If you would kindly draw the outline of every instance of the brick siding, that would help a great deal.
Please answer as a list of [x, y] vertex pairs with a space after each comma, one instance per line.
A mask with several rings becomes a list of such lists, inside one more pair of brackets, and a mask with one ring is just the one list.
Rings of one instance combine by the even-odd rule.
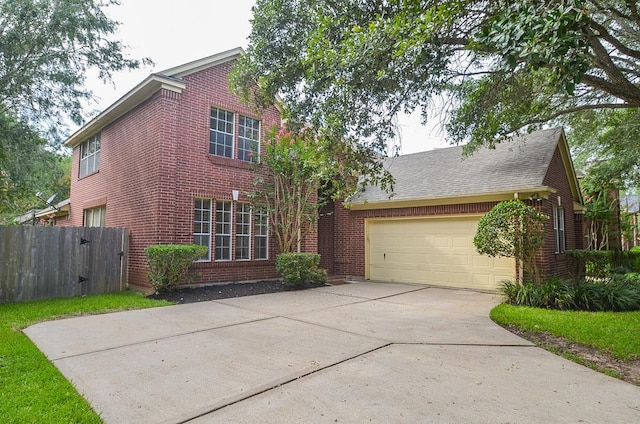
[[[232, 200], [232, 190], [240, 190], [240, 201], [248, 201], [246, 193], [252, 190], [254, 176], [247, 163], [234, 159], [212, 156], [209, 151], [210, 109], [218, 107], [235, 113], [235, 153], [237, 149], [238, 120], [240, 114], [259, 119], [261, 123], [261, 143], [264, 147], [265, 134], [272, 126], [281, 124], [278, 109], [270, 108], [258, 115], [229, 92], [227, 79], [232, 63], [227, 62], [184, 77], [186, 88], [181, 94], [162, 89], [143, 103], [103, 129], [101, 133], [101, 160], [98, 172], [79, 179], [79, 147], [74, 148], [70, 222], [77, 227], [83, 225], [83, 210], [90, 207], [106, 205], [106, 226], [130, 228], [130, 243], [128, 281], [132, 285], [150, 287], [147, 279], [148, 267], [143, 250], [151, 244], [193, 243], [194, 199], [200, 197], [211, 199], [215, 209], [215, 200]], [[277, 277], [273, 261], [277, 253], [275, 236], [270, 233], [269, 260], [199, 262], [194, 266], [202, 275], [195, 283], [210, 283], [255, 280]], [[313, 231], [303, 245], [306, 251], [317, 251], [316, 231]], [[215, 240], [215, 221], [212, 230], [212, 241]], [[235, 224], [232, 237], [235, 243]], [[252, 225], [252, 247], [254, 229]]]
[[[332, 274], [365, 277], [365, 219], [372, 218], [448, 216], [446, 215], [484, 214], [493, 208], [498, 202], [477, 203], [389, 209], [346, 210], [341, 203], [330, 204], [323, 208], [319, 224], [319, 243], [318, 250], [322, 257], [321, 265]], [[557, 147], [543, 183], [558, 190], [552, 195], [548, 199], [538, 200], [523, 199], [528, 205], [536, 207], [552, 219], [553, 213], [553, 205], [558, 203], [558, 196], [565, 211], [566, 249], [582, 248], [582, 215], [574, 211], [572, 194], [559, 149]], [[550, 218], [545, 224], [546, 235], [544, 245], [538, 256], [538, 266], [545, 275], [568, 275], [567, 262], [564, 254], [556, 254], [553, 222]]]

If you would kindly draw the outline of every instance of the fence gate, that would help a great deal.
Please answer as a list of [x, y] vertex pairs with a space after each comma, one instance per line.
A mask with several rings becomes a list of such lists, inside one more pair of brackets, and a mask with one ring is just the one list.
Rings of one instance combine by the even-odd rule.
[[124, 228], [86, 227], [68, 227], [13, 226], [0, 228], [0, 303], [5, 303], [61, 297], [106, 293], [123, 290], [126, 286], [128, 231]]

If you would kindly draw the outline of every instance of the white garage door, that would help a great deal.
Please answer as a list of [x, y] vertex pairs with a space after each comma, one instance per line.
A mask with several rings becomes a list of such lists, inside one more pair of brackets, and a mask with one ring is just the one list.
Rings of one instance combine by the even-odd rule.
[[501, 280], [515, 278], [515, 263], [513, 258], [491, 258], [477, 253], [472, 242], [480, 217], [464, 217], [460, 218], [383, 219], [375, 219], [367, 220], [367, 278], [376, 280], [426, 284], [443, 286], [487, 290], [495, 290]]

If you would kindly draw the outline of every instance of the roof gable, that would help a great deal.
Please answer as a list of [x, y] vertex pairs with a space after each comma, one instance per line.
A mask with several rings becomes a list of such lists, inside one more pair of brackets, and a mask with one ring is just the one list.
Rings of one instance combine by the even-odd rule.
[[515, 193], [525, 194], [554, 192], [554, 188], [544, 187], [544, 180], [556, 148], [560, 149], [575, 201], [580, 202], [579, 190], [563, 131], [560, 127], [536, 132], [496, 145], [495, 149], [481, 148], [469, 157], [463, 157], [462, 146], [446, 148], [385, 159], [384, 166], [395, 177], [395, 186], [392, 196], [377, 187], [369, 187], [362, 193], [355, 196], [351, 201], [355, 209], [390, 207], [394, 204], [408, 206], [498, 200], [513, 198]]
[[243, 54], [242, 48], [236, 48], [194, 61], [157, 73], [152, 74], [106, 109], [79, 129], [63, 143], [69, 147], [74, 147], [144, 102], [161, 89], [166, 89], [180, 93], [186, 88], [183, 77], [199, 71], [231, 61]]

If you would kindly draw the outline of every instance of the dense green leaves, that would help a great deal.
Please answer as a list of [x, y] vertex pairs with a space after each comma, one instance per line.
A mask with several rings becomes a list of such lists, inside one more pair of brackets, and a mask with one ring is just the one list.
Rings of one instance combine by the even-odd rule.
[[282, 275], [284, 284], [293, 287], [297, 287], [309, 283], [321, 284], [327, 282], [327, 274], [325, 269], [318, 268], [321, 258], [319, 254], [305, 253], [283, 253], [277, 256], [276, 265], [276, 271]]
[[421, 110], [425, 118], [435, 95], [446, 94], [450, 101], [449, 131], [452, 142], [470, 141], [470, 148], [502, 141], [516, 132], [532, 130], [557, 117], [584, 109], [634, 107], [640, 106], [640, 18], [634, 2], [579, 0], [526, 0], [518, 2], [503, 0], [463, 0], [443, 2], [432, 0], [349, 0], [338, 2], [328, 0], [302, 1], [260, 0], [256, 3], [249, 48], [236, 69], [232, 85], [246, 97], [264, 105], [280, 94], [287, 105], [289, 117], [329, 132], [336, 138], [357, 140], [382, 153], [395, 129], [395, 117], [400, 113]]
[[65, 199], [69, 194], [70, 157], [64, 157], [50, 150], [47, 146], [47, 142], [35, 131], [30, 128], [23, 122], [5, 113], [0, 115], [0, 223], [5, 223], [11, 221], [12, 217], [32, 208], [46, 208], [42, 201], [36, 198], [35, 193], [39, 191], [45, 193], [47, 197], [52, 194], [57, 194], [60, 200]]
[[0, 3], [0, 113], [10, 111], [23, 119], [55, 134], [66, 118], [70, 118], [79, 123], [82, 119], [81, 107], [82, 101], [91, 98], [91, 93], [84, 85], [88, 70], [96, 70], [102, 79], [109, 80], [113, 72], [136, 68], [147, 59], [140, 61], [127, 58], [124, 54], [124, 45], [113, 39], [118, 23], [105, 16], [104, 8], [118, 4], [117, 0], [5, 0]]
[[519, 200], [499, 202], [495, 207], [481, 218], [473, 242], [478, 252], [492, 257], [500, 256], [512, 257], [521, 262], [525, 272], [537, 282], [539, 276], [537, 271], [535, 255], [544, 242], [544, 222], [548, 217], [540, 213], [534, 208]]
[[206, 255], [208, 248], [204, 246], [192, 244], [168, 244], [166, 245], [153, 245], [146, 248], [145, 252], [151, 270], [148, 276], [151, 283], [156, 293], [159, 293], [172, 290], [179, 284], [186, 284], [191, 281], [188, 274], [193, 262]]

